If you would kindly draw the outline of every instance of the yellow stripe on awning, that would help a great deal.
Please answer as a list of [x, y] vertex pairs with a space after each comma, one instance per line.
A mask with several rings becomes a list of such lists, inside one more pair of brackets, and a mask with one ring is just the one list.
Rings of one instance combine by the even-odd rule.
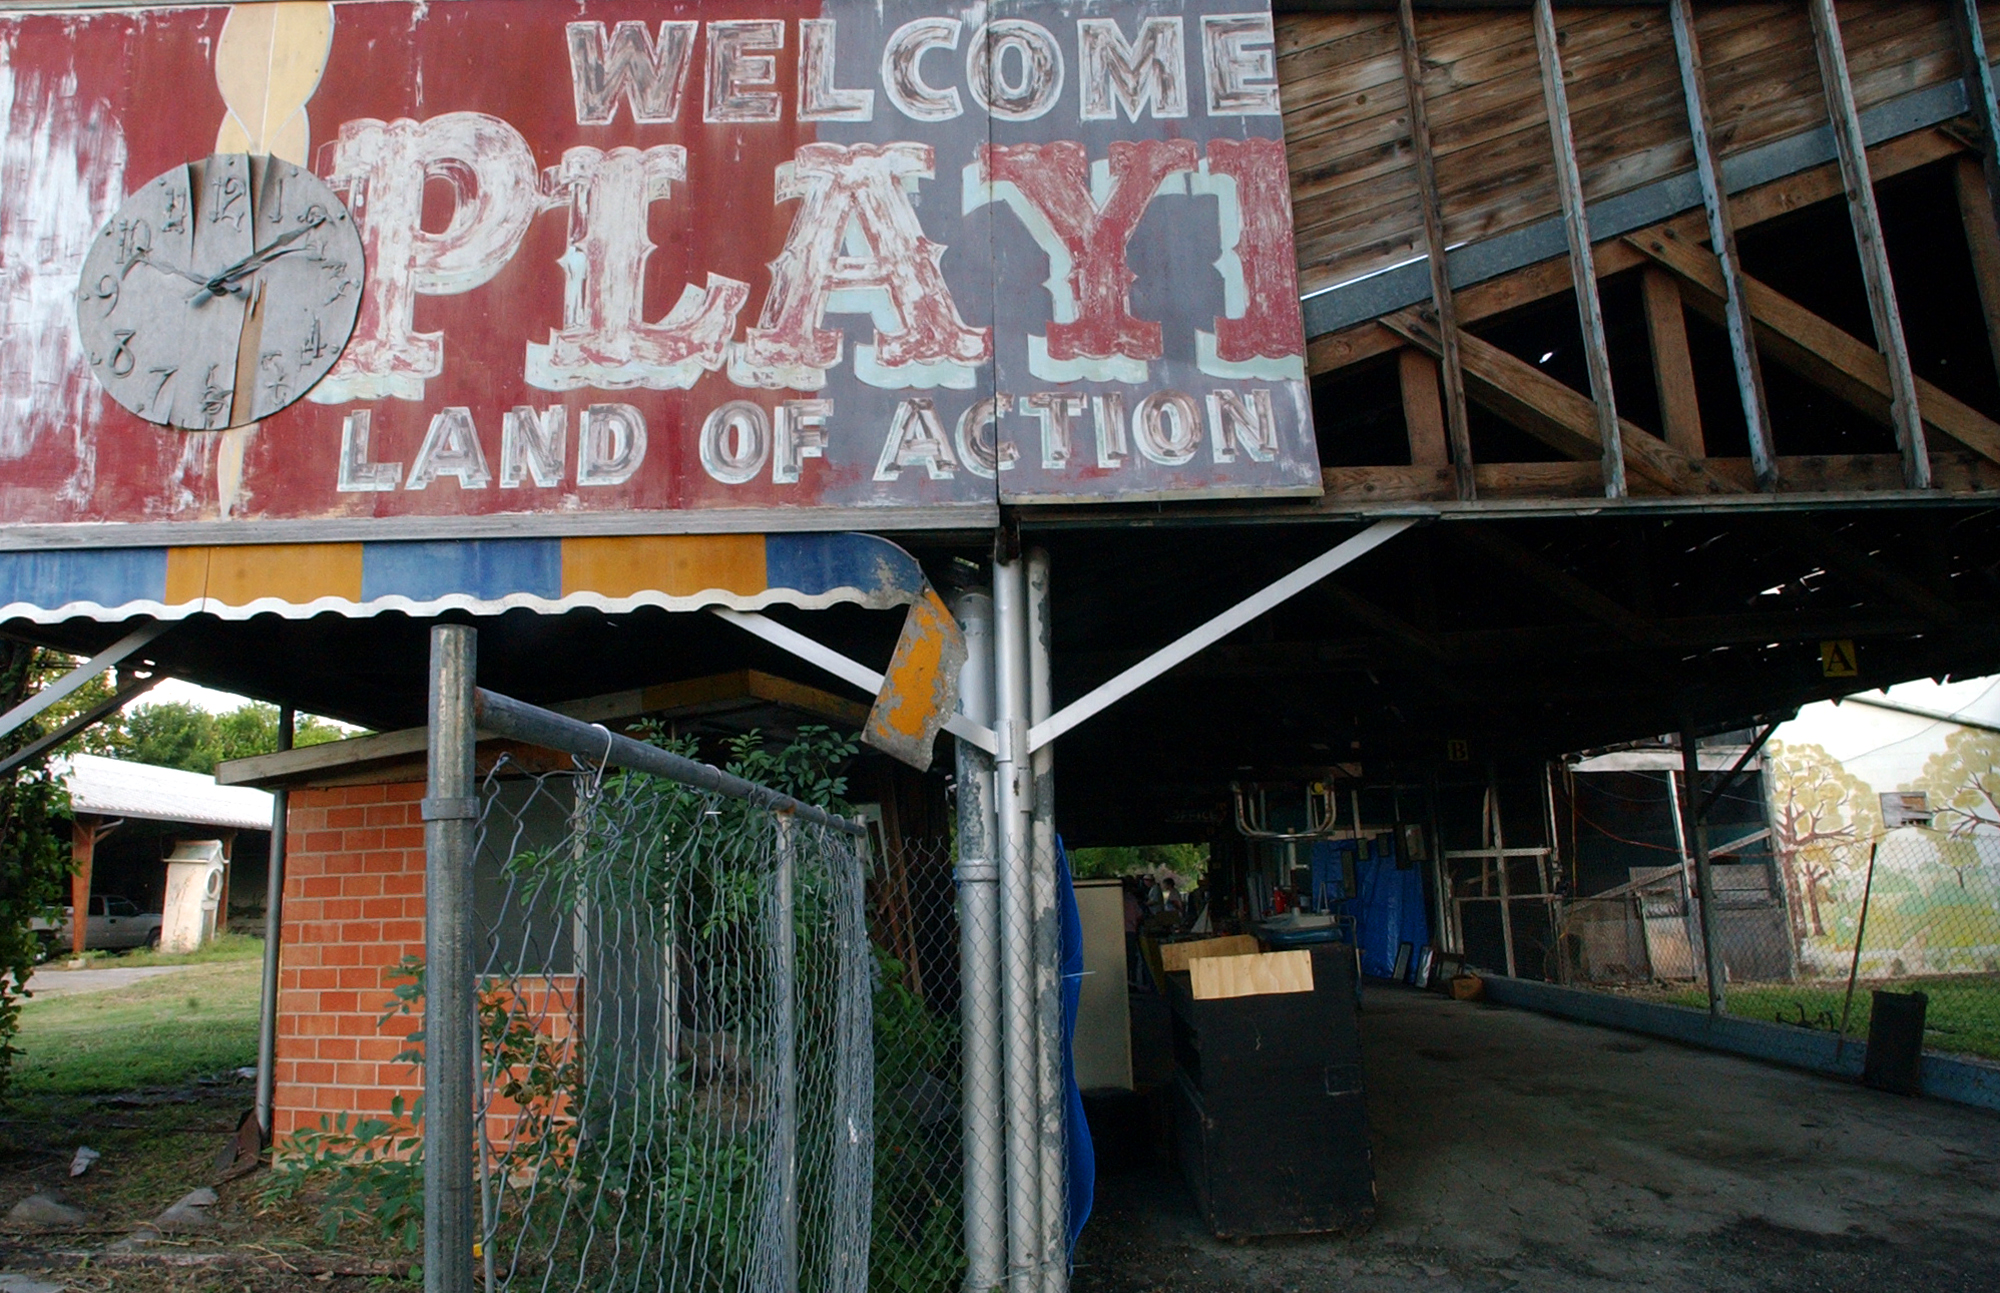
[[563, 539], [562, 545], [562, 595], [593, 593], [612, 599], [653, 591], [670, 596], [691, 596], [711, 589], [750, 596], [768, 588], [765, 536], [758, 534], [735, 535], [616, 536]]

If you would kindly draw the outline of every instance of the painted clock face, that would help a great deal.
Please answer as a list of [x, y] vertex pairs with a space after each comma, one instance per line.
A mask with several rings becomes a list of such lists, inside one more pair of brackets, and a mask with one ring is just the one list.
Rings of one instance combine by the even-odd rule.
[[281, 159], [240, 154], [219, 154], [165, 172], [131, 195], [90, 246], [77, 288], [78, 328], [94, 375], [116, 402], [147, 421], [188, 430], [219, 430], [267, 418], [304, 395], [335, 363], [354, 329], [363, 286], [363, 249], [349, 211], [319, 178]]

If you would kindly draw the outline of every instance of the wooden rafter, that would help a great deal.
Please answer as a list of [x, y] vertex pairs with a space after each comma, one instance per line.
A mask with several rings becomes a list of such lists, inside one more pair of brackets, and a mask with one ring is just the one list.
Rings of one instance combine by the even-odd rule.
[[[1567, 261], [1553, 258], [1455, 291], [1455, 301], [1461, 326], [1467, 326], [1540, 301], [1571, 288]], [[1829, 164], [1733, 195], [1730, 204], [1739, 231], [1842, 195], [1839, 167]], [[1405, 342], [1375, 319], [1309, 339], [1308, 368], [1315, 376], [1331, 373], [1397, 349]], [[1880, 181], [1967, 151], [1965, 142], [1944, 129], [1929, 128], [1887, 141], [1870, 150], [1871, 173]], [[1599, 278], [1612, 276], [1641, 264], [1645, 258], [1616, 239], [1593, 248]], [[1690, 243], [1704, 236], [1705, 214], [1697, 208], [1656, 227], [1671, 230]]]
[[1692, 459], [1707, 456], [1685, 323], [1684, 306], [1676, 280], [1662, 269], [1648, 268], [1642, 271], [1641, 293], [1661, 413], [1662, 433], [1668, 444]]
[[[1775, 359], [1859, 409], [1885, 421], [1893, 417], [1894, 389], [1892, 371], [1883, 355], [1835, 325], [1747, 274], [1744, 278], [1747, 300], [1761, 340]], [[1712, 252], [1681, 239], [1663, 226], [1626, 239], [1628, 244], [1672, 271], [1693, 289], [1683, 294], [1700, 311], [1712, 318], [1720, 318], [1723, 286], [1720, 267]], [[1926, 422], [1989, 460], [2000, 463], [2000, 425], [1925, 380], [1912, 378]]]
[[1556, 187], [1564, 217], [1572, 285], [1576, 300], [1591, 392], [1592, 411], [1604, 475], [1604, 493], [1610, 498], [1627, 494], [1625, 454], [1621, 445], [1622, 424], [1618, 416], [1582, 181], [1578, 167], [1557, 32], [1553, 16], [1553, 0], [1534, 0], [1533, 21], [1542, 83], [1555, 166]]
[[[1740, 257], [1736, 246], [1734, 214], [1712, 141], [1705, 73], [1690, 0], [1670, 0], [1670, 14], [1697, 177], [1701, 187], [1710, 240], [1721, 263], [1725, 285], [1725, 323], [1754, 473], [1760, 490], [1777, 487], [1776, 458], [1761, 370], [1743, 297]], [[1670, 443], [1674, 410], [1666, 408]], [[1649, 327], [1653, 322], [1652, 297], [1648, 294]], [[1662, 402], [1668, 404], [1667, 386], [1662, 382]], [[1656, 365], [1661, 350], [1655, 338]]]
[[[1416, 165], [1432, 296], [1441, 344], [1436, 374], [1443, 382], [1445, 439], [1449, 447], [1457, 495], [1467, 502], [1477, 496], [1459, 343], [1459, 325], [1447, 266], [1442, 211], [1422, 80], [1422, 67], [1411, 0], [1400, 0], [1398, 19], [1403, 78], [1410, 109], [1410, 132]], [[1411, 463], [1429, 465], [1434, 453], [1430, 443], [1420, 444], [1417, 437], [1418, 422], [1411, 422]], [[1416, 375], [1406, 366], [1402, 372], [1407, 407], [1411, 383]]]
[[1891, 419], [1905, 463], [1906, 483], [1912, 489], [1930, 488], [1932, 476], [1921, 418], [1919, 394], [1908, 351], [1874, 191], [1868, 154], [1855, 100], [1834, 0], [1808, 0], [1816, 52], [1877, 344], [1886, 368], [1891, 404]]
[[1652, 622], [1607, 596], [1547, 558], [1492, 526], [1451, 526], [1444, 531], [1454, 539], [1535, 584], [1572, 609], [1609, 626], [1631, 642], [1652, 641]]
[[[1574, 459], [1601, 459], [1604, 447], [1598, 433], [1597, 404], [1560, 381], [1483, 340], [1468, 334], [1461, 338], [1461, 352], [1470, 386], [1480, 392], [1480, 402], [1533, 436]], [[1734, 493], [1742, 490], [1627, 420], [1620, 423], [1622, 461], [1632, 472], [1668, 493]], [[1380, 322], [1409, 342], [1436, 354], [1440, 344], [1433, 324], [1416, 311], [1407, 310], [1386, 317]]]

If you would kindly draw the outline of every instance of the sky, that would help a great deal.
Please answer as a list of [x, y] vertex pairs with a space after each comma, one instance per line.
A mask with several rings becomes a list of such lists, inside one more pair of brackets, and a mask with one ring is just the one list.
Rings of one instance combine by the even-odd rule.
[[2000, 728], [2000, 675], [1941, 684], [1922, 680], [1859, 693], [1843, 702], [1820, 702], [1802, 707], [1797, 717], [1777, 728], [1776, 739], [1789, 744], [1817, 744], [1877, 791], [1914, 788], [1928, 757], [1940, 750], [1953, 726], [1949, 721], [1884, 709], [1861, 702], [1878, 700]]

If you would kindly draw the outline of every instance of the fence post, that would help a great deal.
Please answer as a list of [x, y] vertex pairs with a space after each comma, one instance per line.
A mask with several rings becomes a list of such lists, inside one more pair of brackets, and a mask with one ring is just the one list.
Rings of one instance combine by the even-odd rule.
[[[273, 822], [267, 867], [265, 938], [260, 981], [260, 1003], [255, 1116], [263, 1142], [268, 1146], [272, 1141], [275, 1079], [275, 1055], [282, 932], [282, 904], [288, 819], [288, 789], [281, 786], [273, 790]], [[294, 745], [295, 711], [291, 706], [280, 708], [277, 737], [279, 751], [290, 750]]]
[[474, 691], [476, 674], [476, 630], [465, 625], [436, 625], [432, 630], [428, 783], [422, 810], [426, 833], [425, 926], [426, 980], [425, 1035], [424, 1293], [472, 1293], [474, 1273], [474, 1077], [477, 1060], [477, 1030], [471, 940], [472, 875], [476, 820]]
[[[1001, 1006], [1000, 1001], [998, 880], [993, 757], [962, 737], [955, 741], [958, 827], [957, 904], [960, 933], [964, 1246], [967, 1264], [964, 1293], [989, 1293], [1005, 1279], [1005, 1171], [1002, 1153]], [[955, 597], [952, 608], [965, 633], [967, 653], [960, 686], [961, 710], [977, 723], [992, 724], [994, 699], [993, 606], [987, 594], [967, 591]]]
[[775, 816], [775, 919], [776, 1057], [778, 1202], [780, 1227], [777, 1288], [786, 1293], [796, 1293], [798, 1281], [796, 966], [796, 935], [794, 915], [795, 856], [794, 823], [791, 813], [777, 812]]
[[1695, 866], [1699, 906], [1699, 926], [1703, 947], [1709, 1013], [1716, 1017], [1724, 1012], [1726, 968], [1714, 921], [1714, 886], [1707, 844], [1705, 813], [1700, 797], [1701, 775], [1698, 760], [1698, 741], [1693, 733], [1685, 730], [1680, 735], [1683, 764], [1683, 786], [1688, 842]]
[[1025, 562], [1018, 554], [1011, 560], [996, 559], [993, 566], [995, 622], [997, 855], [999, 868], [1001, 978], [1004, 1019], [1004, 1074], [1009, 1287], [1016, 1293], [1037, 1293], [1042, 1249], [1034, 948], [1031, 819], [1033, 788], [1026, 736], [1029, 724], [1028, 597]]

